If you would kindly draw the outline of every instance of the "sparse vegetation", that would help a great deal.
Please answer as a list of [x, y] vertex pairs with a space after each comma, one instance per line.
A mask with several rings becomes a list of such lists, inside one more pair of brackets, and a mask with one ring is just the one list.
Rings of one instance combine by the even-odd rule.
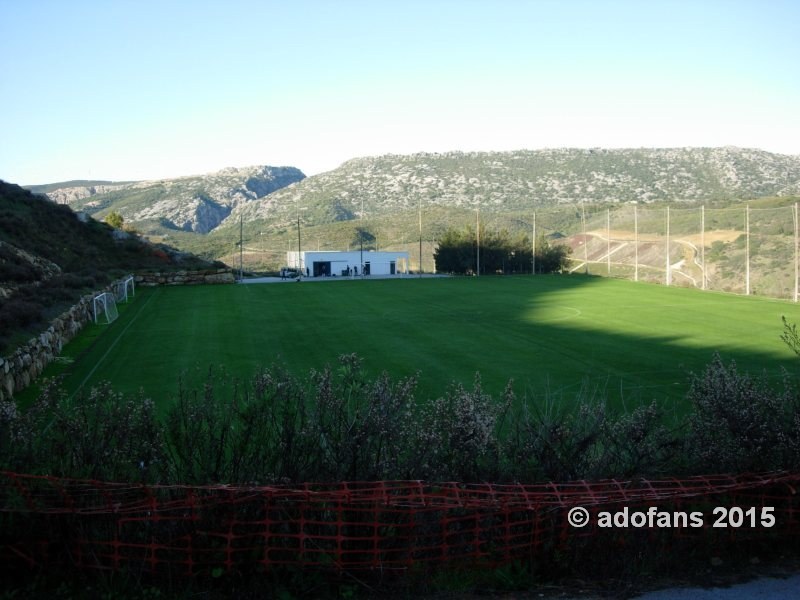
[[[73, 205], [101, 217], [113, 210], [121, 213], [128, 224], [150, 236], [207, 258], [238, 264], [239, 217], [244, 218], [245, 268], [276, 271], [285, 263], [285, 251], [297, 248], [297, 218], [300, 214], [303, 247], [343, 251], [354, 244], [353, 224], [366, 228], [381, 249], [411, 251], [412, 268], [433, 271], [433, 251], [448, 228], [462, 229], [475, 221], [475, 209], [479, 207], [489, 236], [506, 229], [513, 237], [531, 233], [531, 215], [536, 211], [545, 235], [580, 235], [583, 211], [591, 228], [604, 229], [607, 208], [616, 229], [633, 233], [631, 202], [651, 209], [651, 219], [641, 218], [641, 232], [664, 232], [663, 208], [705, 207], [715, 212], [707, 214], [706, 231], [743, 230], [745, 201], [753, 208], [753, 228], [764, 237], [753, 236], [754, 292], [784, 298], [785, 268], [793, 258], [785, 239], [791, 235], [787, 207], [797, 200], [798, 159], [754, 150], [736, 148], [585, 150], [567, 149], [510, 152], [422, 154], [355, 159], [330, 172], [304, 179], [287, 177], [269, 189], [269, 196], [262, 197], [273, 174], [229, 170], [200, 177], [92, 188], [97, 194], [72, 199]], [[743, 250], [730, 246], [724, 250], [737, 256], [730, 263], [722, 253], [707, 253], [713, 289], [741, 290], [740, 272]], [[698, 232], [699, 214], [673, 212], [674, 234], [687, 237]], [[418, 212], [422, 212], [423, 257], [418, 257]], [[69, 202], [69, 190], [60, 193], [48, 188], [54, 198]], [[664, 256], [648, 265], [663, 268]], [[780, 273], [754, 274], [783, 266]], [[690, 276], [699, 281], [698, 272], [689, 272]]]
[[371, 378], [356, 355], [339, 356], [339, 367], [310, 371], [307, 376], [295, 376], [279, 365], [265, 368], [244, 382], [220, 370], [210, 370], [201, 388], [181, 387], [163, 422], [154, 403], [145, 396], [119, 394], [107, 382], [71, 398], [51, 382], [27, 410], [5, 402], [0, 409], [0, 468], [12, 471], [115, 481], [199, 484], [255, 484], [387, 480], [527, 482], [648, 477], [725, 472], [759, 472], [793, 468], [800, 460], [800, 426], [797, 390], [787, 382], [782, 388], [740, 372], [734, 363], [724, 364], [718, 357], [691, 379], [689, 415], [675, 423], [655, 402], [623, 410], [613, 409], [603, 396], [580, 391], [568, 405], [516, 397], [511, 382], [499, 399], [485, 393], [478, 375], [470, 389], [454, 382], [440, 398], [419, 402], [416, 376], [393, 380], [387, 373]]
[[[120, 395], [105, 384], [71, 398], [51, 384], [31, 407], [21, 410], [10, 402], [0, 403], [0, 470], [147, 484], [217, 484], [262, 485], [291, 483], [412, 479], [506, 483], [616, 478], [621, 480], [707, 473], [706, 469], [744, 469], [756, 471], [794, 468], [800, 459], [797, 395], [741, 374], [718, 358], [692, 380], [693, 411], [684, 420], [668, 428], [657, 404], [644, 404], [614, 413], [601, 397], [578, 393], [574, 412], [552, 403], [518, 403], [510, 383], [500, 399], [487, 395], [477, 376], [471, 389], [454, 383], [445, 395], [429, 403], [417, 402], [415, 376], [396, 380], [386, 374], [370, 378], [357, 355], [340, 356], [338, 366], [296, 377], [278, 365], [263, 370], [244, 382], [212, 369], [201, 388], [182, 388], [166, 420], [159, 419], [151, 401], [140, 395]], [[616, 551], [613, 560], [575, 561], [575, 554], [608, 543], [601, 531], [594, 537], [569, 537], [541, 561], [478, 571], [482, 576], [469, 582], [492, 581], [498, 586], [581, 573], [606, 578], [609, 569], [634, 575], [651, 572], [666, 559], [678, 560], [648, 533], [646, 553], [634, 531]], [[253, 579], [245, 556], [239, 556], [231, 572], [214, 585], [199, 576], [192, 580], [199, 586], [260, 586], [264, 573]], [[131, 579], [135, 587], [180, 585], [181, 579], [144, 579], [135, 562], [122, 565], [115, 576]], [[279, 567], [269, 570], [269, 585], [296, 591], [299, 570]], [[108, 535], [104, 520], [81, 521], [81, 534], [103, 540]], [[453, 589], [445, 569], [435, 572], [434, 590]], [[5, 520], [4, 536], [15, 536], [26, 521], [12, 518]], [[322, 571], [311, 571], [317, 594], [333, 579]], [[213, 507], [205, 507], [210, 519], [230, 519], [230, 507], [225, 503], [216, 517]], [[736, 547], [728, 543], [724, 551], [714, 547], [714, 556], [736, 554]], [[692, 550], [709, 543], [704, 537], [690, 540]], [[730, 408], [722, 400], [732, 392], [735, 398]], [[365, 576], [351, 592], [373, 581]], [[222, 567], [211, 572], [212, 579], [223, 576]], [[417, 582], [412, 570], [404, 586]], [[658, 506], [667, 510], [670, 502], [665, 498]]]
[[693, 376], [687, 398], [692, 404], [687, 441], [688, 446], [686, 459], [694, 472], [749, 472], [770, 471], [793, 468], [800, 463], [800, 395], [787, 372], [781, 386], [775, 389], [763, 378], [740, 372], [734, 361], [726, 365], [717, 355], [702, 374]]
[[32, 336], [44, 323], [75, 302], [80, 296], [108, 283], [114, 278], [136, 269], [186, 268], [208, 266], [208, 262], [189, 255], [179, 253], [164, 246], [156, 246], [129, 233], [122, 239], [115, 239], [109, 226], [91, 219], [84, 223], [68, 206], [55, 204], [43, 197], [34, 195], [20, 187], [0, 181], [0, 220], [4, 224], [0, 231], [0, 297], [6, 296], [0, 306], [0, 356]]
[[[0, 469], [57, 476], [149, 483], [256, 485], [313, 481], [408, 479], [513, 482], [649, 477], [727, 471], [759, 471], [795, 468], [800, 461], [800, 396], [791, 376], [745, 374], [729, 356], [754, 357], [754, 364], [775, 366], [775, 352], [727, 350], [726, 358], [717, 356], [689, 379], [688, 391], [678, 387], [665, 397], [684, 401], [676, 411], [670, 403], [649, 401], [654, 388], [637, 387], [636, 394], [622, 393], [624, 375], [620, 377], [620, 397], [605, 382], [546, 389], [525, 380], [520, 396], [511, 382], [498, 392], [497, 369], [513, 363], [542, 369], [543, 355], [532, 358], [521, 350], [534, 341], [547, 353], [556, 349], [572, 383], [581, 378], [574, 369], [581, 360], [612, 354], [653, 353], [643, 379], [667, 389], [689, 364], [696, 368], [709, 349], [688, 334], [698, 317], [707, 329], [711, 315], [680, 314], [686, 339], [651, 339], [659, 320], [645, 312], [651, 303], [641, 301], [638, 326], [628, 324], [612, 311], [602, 308], [594, 320], [590, 308], [565, 310], [565, 287], [546, 282], [587, 282], [591, 278], [553, 278], [502, 278], [513, 287], [511, 310], [485, 289], [465, 303], [454, 302], [453, 287], [444, 302], [417, 286], [413, 311], [407, 315], [390, 313], [402, 299], [397, 289], [376, 285], [378, 303], [362, 292], [358, 323], [344, 317], [329, 324], [332, 338], [352, 344], [333, 367], [315, 368], [300, 375], [301, 367], [261, 366], [281, 342], [281, 333], [263, 325], [258, 313], [268, 307], [271, 326], [281, 308], [250, 291], [258, 309], [223, 301], [236, 319], [261, 332], [253, 346], [234, 335], [225, 343], [223, 323], [203, 322], [214, 342], [216, 364], [231, 362], [231, 372], [214, 366], [200, 380], [184, 376], [168, 403], [144, 390], [121, 392], [106, 381], [75, 391], [51, 381], [31, 404], [0, 403]], [[90, 222], [84, 230], [67, 218], [54, 220], [63, 231], [42, 238], [43, 261], [31, 261], [15, 250], [16, 241], [35, 235], [23, 209], [3, 198], [1, 208], [17, 228], [0, 243], [0, 267], [4, 285], [13, 285], [13, 295], [0, 307], [0, 330], [33, 326], [54, 307], [101, 283], [131, 255], [148, 264], [172, 263], [175, 255], [167, 249], [142, 244], [135, 238], [114, 241], [106, 225]], [[439, 357], [458, 353], [467, 328], [482, 363], [490, 353], [495, 371], [488, 384], [478, 375], [466, 387], [446, 363], [433, 374], [440, 387], [420, 387], [420, 373], [400, 373], [397, 364], [431, 367], [439, 359], [423, 360], [409, 338], [437, 338]], [[531, 259], [528, 238], [515, 239], [499, 227], [483, 236], [485, 269], [504, 272], [527, 271]], [[320, 356], [307, 340], [319, 338], [319, 330], [305, 329], [298, 319], [287, 319], [305, 354]], [[313, 299], [306, 286], [284, 286], [298, 295], [289, 308], [331, 306], [322, 296]], [[260, 367], [244, 377], [227, 353], [234, 344], [239, 357], [249, 353]], [[784, 316], [782, 341], [800, 356], [800, 335]], [[382, 234], [372, 223], [357, 236], [377, 246]], [[760, 313], [754, 299], [734, 299], [741, 314]], [[460, 235], [441, 226], [437, 231], [440, 250]], [[98, 246], [72, 250], [72, 237], [98, 238]], [[526, 577], [528, 566], [497, 571], [498, 577]], [[730, 314], [723, 318], [732, 339], [742, 340]], [[615, 307], [634, 288], [621, 286], [613, 295]], [[183, 306], [163, 317], [175, 322], [191, 308]], [[553, 564], [567, 570], [571, 557], [554, 555]], [[489, 345], [500, 331], [506, 332], [504, 347]], [[765, 256], [774, 250], [758, 242], [750, 248]], [[579, 314], [588, 327], [562, 325]], [[661, 363], [678, 355], [682, 363], [666, 370]], [[392, 333], [377, 341], [375, 322]], [[137, 386], [153, 375], [136, 371]], [[343, 223], [341, 231], [352, 239], [352, 223]], [[369, 366], [350, 350], [369, 353]], [[381, 344], [392, 346], [384, 356], [374, 350]], [[548, 248], [535, 259], [545, 267]], [[450, 336], [434, 333], [443, 322]], [[564, 246], [554, 260], [562, 268]], [[458, 279], [451, 283], [473, 285], [474, 280]], [[159, 352], [179, 355], [166, 344]], [[535, 279], [542, 288], [522, 287]], [[549, 292], [559, 301], [542, 303]], [[361, 323], [370, 313], [375, 323]], [[579, 349], [566, 347], [577, 338]], [[241, 291], [232, 285], [224, 293]]]

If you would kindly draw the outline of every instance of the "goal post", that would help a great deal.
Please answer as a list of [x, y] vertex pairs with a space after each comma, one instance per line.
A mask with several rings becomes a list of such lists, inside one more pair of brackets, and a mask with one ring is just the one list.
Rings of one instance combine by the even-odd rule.
[[130, 298], [135, 295], [135, 285], [133, 276], [129, 276], [118, 281], [114, 287], [116, 302], [128, 302]]
[[118, 318], [118, 312], [114, 295], [108, 291], [98, 295], [93, 298], [93, 314], [95, 323], [102, 323], [109, 324]]

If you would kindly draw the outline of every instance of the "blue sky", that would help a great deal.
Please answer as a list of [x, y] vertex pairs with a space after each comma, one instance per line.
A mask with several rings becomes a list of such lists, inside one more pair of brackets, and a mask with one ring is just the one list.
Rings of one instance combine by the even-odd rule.
[[742, 146], [800, 155], [800, 2], [793, 0], [718, 1], [446, 0], [340, 0], [179, 2], [161, 1], [0, 0], [0, 179], [25, 185], [83, 178], [122, 180], [173, 177], [253, 164], [292, 165], [311, 175], [330, 169], [353, 157], [393, 153], [586, 147]]

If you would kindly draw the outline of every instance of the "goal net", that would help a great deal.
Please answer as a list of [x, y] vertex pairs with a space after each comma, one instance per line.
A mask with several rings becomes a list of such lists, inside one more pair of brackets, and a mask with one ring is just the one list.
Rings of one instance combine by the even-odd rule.
[[116, 302], [128, 302], [129, 299], [135, 295], [134, 276], [128, 276], [128, 277], [117, 282], [115, 286], [115, 298]]
[[105, 292], [94, 297], [93, 302], [93, 314], [95, 323], [104, 323], [109, 324], [118, 318], [118, 312], [114, 295], [109, 292]]

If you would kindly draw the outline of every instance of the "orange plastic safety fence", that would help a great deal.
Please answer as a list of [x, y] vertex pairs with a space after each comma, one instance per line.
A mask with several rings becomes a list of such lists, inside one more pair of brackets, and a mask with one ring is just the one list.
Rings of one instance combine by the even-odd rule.
[[[0, 556], [32, 565], [67, 564], [89, 569], [134, 569], [192, 575], [217, 569], [262, 571], [284, 566], [353, 570], [405, 570], [413, 566], [456, 562], [492, 566], [536, 557], [572, 539], [606, 535], [598, 520], [603, 512], [645, 511], [653, 505], [664, 511], [697, 511], [705, 516], [701, 529], [678, 525], [657, 533], [677, 539], [696, 535], [770, 539], [800, 533], [800, 503], [796, 491], [800, 483], [800, 473], [697, 477], [677, 479], [551, 483], [531, 485], [432, 483], [413, 481], [352, 482], [287, 486], [211, 486], [145, 485], [68, 479], [0, 472]], [[711, 512], [714, 507], [755, 509], [751, 514], [761, 516], [762, 507], [773, 507], [774, 525], [745, 521], [717, 532]], [[570, 525], [569, 511], [575, 507], [586, 508], [591, 519], [583, 528]], [[642, 528], [655, 533], [658, 524], [650, 522]]]

